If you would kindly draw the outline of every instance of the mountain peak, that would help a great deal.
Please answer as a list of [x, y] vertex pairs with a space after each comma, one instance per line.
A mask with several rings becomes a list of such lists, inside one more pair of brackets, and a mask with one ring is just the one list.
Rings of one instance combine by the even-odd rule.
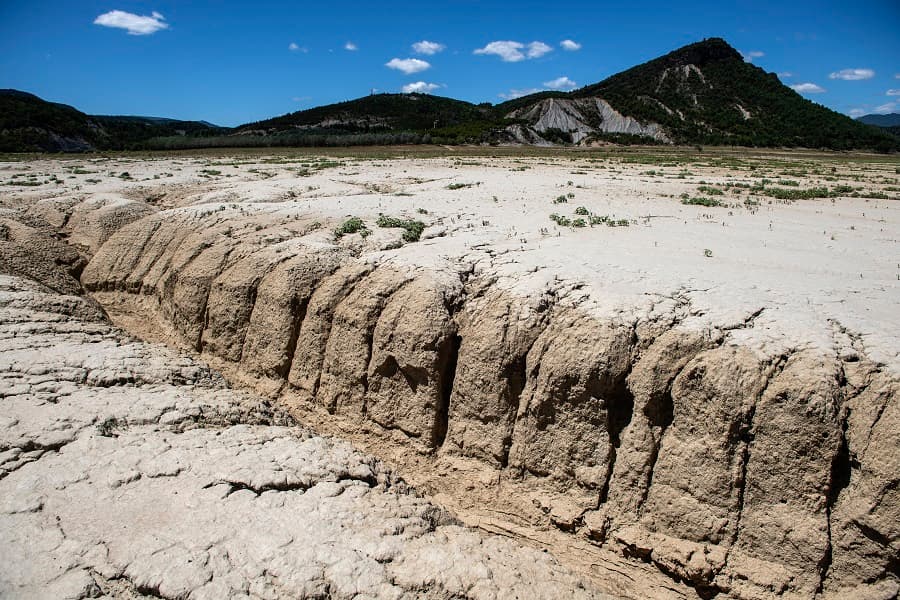
[[658, 59], [678, 66], [690, 64], [701, 66], [714, 62], [725, 60], [736, 60], [743, 61], [743, 56], [722, 38], [708, 38], [698, 42], [694, 43], [675, 50]]

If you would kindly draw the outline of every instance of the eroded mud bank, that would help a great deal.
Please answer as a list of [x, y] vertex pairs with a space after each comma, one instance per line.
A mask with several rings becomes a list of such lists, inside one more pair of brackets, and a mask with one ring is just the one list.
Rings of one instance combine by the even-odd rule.
[[720, 593], [742, 598], [764, 598], [775, 594], [801, 598], [852, 593], [871, 598], [898, 592], [900, 406], [897, 376], [869, 358], [854, 333], [832, 322], [832, 345], [755, 343], [781, 334], [762, 308], [726, 321], [691, 306], [690, 295], [674, 291], [658, 301], [619, 311], [599, 310], [588, 301], [592, 291], [562, 280], [543, 283], [536, 293], [522, 293], [496, 273], [450, 259], [422, 266], [323, 243], [310, 219], [275, 208], [258, 211], [253, 219], [234, 209], [202, 206], [148, 216], [120, 229], [99, 250], [82, 273], [82, 283], [105, 308], [137, 329], [200, 353], [241, 382], [280, 399], [298, 412], [333, 416], [336, 430], [352, 435], [361, 431], [421, 454], [426, 464], [460, 460], [476, 461], [525, 493], [541, 492], [548, 501], [520, 519], [533, 523], [543, 522], [653, 565], [706, 598]]

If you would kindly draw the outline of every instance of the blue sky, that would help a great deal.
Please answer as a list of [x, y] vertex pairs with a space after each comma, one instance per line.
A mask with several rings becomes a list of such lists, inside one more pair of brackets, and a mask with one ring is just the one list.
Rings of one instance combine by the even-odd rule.
[[373, 89], [389, 92], [417, 89], [474, 102], [497, 102], [520, 93], [552, 87], [563, 89], [595, 83], [614, 73], [705, 37], [723, 37], [757, 66], [776, 73], [810, 99], [847, 114], [900, 111], [900, 4], [897, 0], [844, 2], [779, 0], [678, 2], [577, 1], [494, 1], [300, 2], [200, 0], [184, 2], [0, 0], [0, 86], [21, 89], [93, 114], [135, 114], [207, 120], [224, 125], [234, 125], [368, 94]]

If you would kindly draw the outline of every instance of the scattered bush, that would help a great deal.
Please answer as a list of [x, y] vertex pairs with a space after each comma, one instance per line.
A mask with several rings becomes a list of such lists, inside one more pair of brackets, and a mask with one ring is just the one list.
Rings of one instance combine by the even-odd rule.
[[359, 233], [362, 238], [366, 238], [371, 232], [366, 226], [363, 220], [358, 217], [352, 217], [347, 220], [339, 227], [335, 229], [334, 234], [336, 239], [339, 239], [345, 235], [350, 234]]
[[697, 205], [709, 207], [713, 207], [722, 206], [721, 202], [715, 199], [703, 197], [692, 197], [684, 198], [681, 199], [681, 203], [687, 205]]
[[425, 224], [421, 221], [409, 219], [402, 219], [394, 217], [389, 217], [384, 215], [380, 215], [377, 221], [378, 226], [384, 228], [401, 228], [405, 230], [402, 235], [402, 239], [407, 242], [415, 242], [419, 240], [421, 235], [425, 228]]

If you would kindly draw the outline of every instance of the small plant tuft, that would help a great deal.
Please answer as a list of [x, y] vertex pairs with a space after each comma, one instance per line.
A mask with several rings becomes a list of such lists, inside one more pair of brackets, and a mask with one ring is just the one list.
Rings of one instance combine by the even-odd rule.
[[345, 235], [359, 233], [362, 238], [367, 237], [371, 232], [367, 227], [362, 219], [358, 217], [352, 217], [346, 220], [343, 224], [334, 230], [335, 239], [339, 239]]

